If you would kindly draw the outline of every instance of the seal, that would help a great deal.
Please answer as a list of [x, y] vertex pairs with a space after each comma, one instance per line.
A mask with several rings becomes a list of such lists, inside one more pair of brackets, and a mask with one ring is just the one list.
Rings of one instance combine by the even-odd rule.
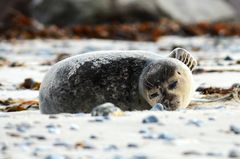
[[92, 52], [74, 56], [61, 61], [52, 66], [52, 67], [45, 76], [41, 84], [39, 96], [41, 112], [45, 114], [89, 112], [95, 107], [106, 102], [109, 102], [114, 104], [124, 111], [139, 110], [148, 110], [157, 103], [161, 103], [166, 110], [174, 110], [178, 108], [185, 108], [189, 104], [193, 90], [193, 83], [191, 70], [196, 66], [196, 60], [192, 57], [190, 53], [183, 49], [177, 48], [170, 53], [169, 57], [162, 57], [155, 53], [144, 51], [102, 51]]

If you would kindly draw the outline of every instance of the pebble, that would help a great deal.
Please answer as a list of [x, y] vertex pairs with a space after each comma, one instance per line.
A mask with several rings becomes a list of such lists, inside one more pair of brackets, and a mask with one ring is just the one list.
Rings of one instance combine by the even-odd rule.
[[130, 143], [126, 146], [129, 148], [138, 148], [139, 146], [138, 145], [133, 143]]
[[6, 151], [7, 150], [7, 146], [6, 143], [0, 143], [0, 151]]
[[51, 124], [46, 125], [47, 128], [49, 133], [54, 134], [59, 134], [61, 132], [59, 128], [58, 127], [58, 126]]
[[114, 151], [118, 150], [118, 147], [115, 145], [110, 145], [107, 147], [103, 149], [106, 151]]
[[34, 138], [40, 140], [46, 140], [46, 137], [41, 135], [32, 135], [29, 137]]
[[94, 135], [92, 135], [88, 138], [93, 139], [98, 139], [98, 137]]
[[223, 154], [220, 152], [208, 152], [207, 151], [206, 156], [217, 157], [223, 157]]
[[150, 110], [151, 111], [164, 111], [164, 106], [162, 104], [158, 103], [154, 105]]
[[151, 115], [147, 117], [142, 120], [142, 123], [146, 123], [144, 124], [151, 123], [158, 123], [158, 118], [156, 116], [152, 115]]
[[196, 119], [190, 119], [189, 121], [188, 119], [187, 125], [195, 125], [197, 127], [201, 127], [203, 125], [203, 121]]
[[64, 156], [55, 154], [54, 155], [50, 155], [46, 156], [46, 158], [44, 159], [68, 159]]
[[232, 61], [234, 59], [232, 57], [228, 56], [227, 56], [223, 59], [226, 61]]
[[29, 131], [27, 130], [31, 127], [29, 123], [19, 123], [21, 124], [17, 124], [16, 127], [17, 131], [23, 133], [25, 133], [27, 131]]
[[230, 131], [234, 133], [235, 134], [240, 135], [240, 126], [230, 125]]
[[209, 117], [208, 120], [210, 121], [214, 121], [217, 120], [213, 117]]
[[235, 149], [233, 149], [229, 151], [228, 157], [231, 158], [240, 158], [240, 151]]
[[164, 140], [167, 141], [171, 141], [175, 140], [175, 138], [172, 134], [166, 133], [160, 133], [158, 137], [158, 139]]
[[76, 124], [71, 124], [70, 126], [70, 130], [74, 130], [75, 131], [79, 130], [79, 126]]
[[113, 103], [106, 103], [102, 104], [98, 106], [97, 106], [94, 108], [93, 109], [91, 113], [92, 116], [108, 116], [116, 112], [120, 112], [118, 113], [122, 112], [122, 110], [114, 105]]
[[183, 152], [183, 155], [190, 156], [198, 156], [203, 155], [199, 152], [194, 150], [189, 150], [191, 151], [187, 151]]
[[35, 148], [34, 148], [32, 153], [34, 156], [38, 156], [40, 154], [38, 153], [44, 152], [49, 150], [49, 147], [44, 146], [40, 146]]
[[53, 143], [53, 146], [62, 147], [64, 147], [68, 149], [71, 149], [73, 146], [63, 141], [56, 141], [57, 142]]

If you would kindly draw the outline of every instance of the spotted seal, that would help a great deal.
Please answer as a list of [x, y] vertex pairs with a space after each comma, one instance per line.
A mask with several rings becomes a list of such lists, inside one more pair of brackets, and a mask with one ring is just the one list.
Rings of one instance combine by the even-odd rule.
[[171, 52], [169, 56], [164, 58], [157, 54], [146, 51], [102, 51], [92, 52], [74, 56], [61, 61], [52, 66], [52, 67], [45, 76], [42, 82], [39, 95], [41, 112], [45, 114], [68, 113], [89, 112], [96, 106], [106, 102], [112, 102], [124, 111], [139, 110], [147, 110], [157, 103], [161, 103], [166, 110], [174, 110], [181, 107], [185, 108], [189, 104], [193, 89], [192, 82], [193, 82], [191, 70], [196, 66], [196, 60], [192, 57], [190, 53], [183, 49], [177, 48]]

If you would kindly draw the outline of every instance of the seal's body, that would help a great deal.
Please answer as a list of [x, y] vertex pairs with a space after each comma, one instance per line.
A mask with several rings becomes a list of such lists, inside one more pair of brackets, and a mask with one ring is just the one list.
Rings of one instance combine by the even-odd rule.
[[[176, 72], [181, 72], [185, 80], [181, 82], [188, 82], [189, 88], [183, 87], [187, 97], [182, 97], [185, 98], [189, 98], [190, 95], [192, 82], [190, 69], [187, 66], [177, 59], [173, 58], [161, 58], [158, 54], [142, 51], [101, 51], [99, 52], [95, 52], [87, 53], [71, 57], [57, 63], [51, 68], [45, 77], [41, 85], [39, 99], [40, 97], [40, 108], [41, 112], [47, 114], [89, 112], [97, 105], [107, 102], [113, 103], [123, 110], [144, 110], [149, 109], [158, 102], [160, 102], [164, 104], [168, 110], [173, 110], [181, 106], [186, 107], [190, 100], [189, 99], [184, 104], [184, 99], [179, 98], [180, 95], [175, 93], [174, 90], [169, 90], [169, 82], [175, 90], [176, 80], [180, 83], [178, 75], [181, 76]], [[168, 103], [164, 102], [164, 96], [168, 101]], [[166, 88], [162, 85], [162, 84], [166, 84]], [[159, 92], [160, 87], [164, 87]]]

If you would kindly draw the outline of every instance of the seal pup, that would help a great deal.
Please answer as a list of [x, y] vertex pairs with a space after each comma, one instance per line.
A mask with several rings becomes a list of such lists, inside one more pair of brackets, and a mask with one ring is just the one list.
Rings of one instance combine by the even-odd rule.
[[45, 76], [42, 82], [39, 95], [41, 112], [45, 114], [89, 112], [95, 107], [106, 102], [110, 102], [114, 104], [124, 111], [139, 110], [148, 110], [157, 103], [161, 103], [166, 110], [174, 110], [178, 108], [185, 108], [189, 104], [193, 90], [193, 83], [191, 70], [196, 66], [196, 60], [192, 57], [190, 53], [183, 49], [177, 48], [171, 52], [169, 56], [164, 58], [154, 53], [146, 51], [100, 51], [87, 53], [71, 57], [61, 61], [52, 66], [52, 67]]

